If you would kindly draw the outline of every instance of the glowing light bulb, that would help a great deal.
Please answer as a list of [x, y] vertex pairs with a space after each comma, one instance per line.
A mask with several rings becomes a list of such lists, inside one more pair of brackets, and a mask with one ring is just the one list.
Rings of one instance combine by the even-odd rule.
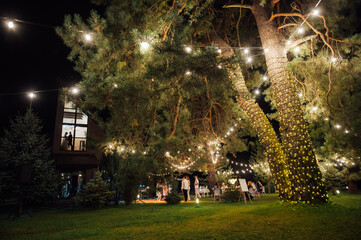
[[291, 44], [291, 40], [287, 40], [286, 43], [286, 45], [290, 45]]
[[250, 57], [248, 57], [246, 61], [248, 62], [246, 63], [248, 63], [252, 62], [252, 58]]
[[144, 150], [143, 155], [146, 155], [148, 153], [145, 151]]
[[298, 47], [297, 46], [294, 50], [295, 54], [296, 53], [300, 52], [300, 48]]
[[349, 130], [346, 129], [345, 132], [347, 135], [349, 132]]
[[263, 81], [267, 81], [268, 79], [268, 78], [265, 74], [263, 77]]
[[328, 119], [327, 117], [323, 120], [328, 121], [329, 121], [329, 117]]
[[264, 50], [265, 53], [269, 52], [269, 50], [270, 49], [266, 48]]
[[312, 111], [315, 111], [313, 112], [317, 111], [318, 108], [315, 106], [313, 108], [312, 106]]
[[249, 53], [249, 49], [247, 48], [245, 48], [244, 51], [245, 54], [248, 54]]
[[303, 97], [303, 95], [301, 92], [299, 93], [298, 94], [299, 97]]
[[192, 52], [192, 48], [188, 46], [186, 48], [185, 46], [185, 50], [187, 53], [191, 53]]
[[259, 95], [260, 94], [260, 90], [258, 89], [256, 89], [254, 93], [255, 95]]
[[109, 148], [112, 149], [113, 147], [113, 145], [109, 145]]
[[132, 150], [133, 155], [136, 151], [134, 150]]
[[114, 87], [117, 88], [119, 86], [116, 84], [114, 84]]
[[78, 94], [79, 93], [79, 89], [77, 87], [73, 87], [72, 90], [72, 94]]
[[186, 71], [186, 73], [185, 74], [189, 76], [190, 74], [191, 76], [191, 72], [190, 71]]
[[126, 149], [123, 147], [122, 146], [120, 150], [123, 151]]
[[304, 29], [302, 28], [300, 28], [297, 30], [299, 34], [303, 34], [304, 33]]
[[216, 51], [220, 54], [223, 52], [221, 51], [223, 50], [219, 49]]
[[84, 35], [84, 39], [88, 42], [92, 41], [92, 37], [91, 34], [87, 33]]
[[9, 21], [8, 24], [7, 24], [9, 29], [13, 29], [14, 27], [14, 22], [13, 21]]
[[30, 99], [31, 98], [32, 99], [36, 97], [34, 96], [36, 96], [34, 92], [30, 92], [28, 95]]
[[216, 66], [219, 68], [217, 69], [222, 69], [222, 66], [220, 65]]
[[336, 63], [337, 62], [337, 58], [334, 57], [330, 60], [334, 63]]
[[313, 15], [318, 15], [320, 13], [318, 9], [314, 9], [312, 12]]
[[147, 50], [150, 46], [151, 45], [147, 42], [144, 41], [140, 43], [141, 49], [143, 50]]
[[170, 151], [169, 153], [168, 151], [164, 154], [169, 155], [170, 155]]
[[335, 126], [337, 129], [341, 129], [342, 126], [340, 124], [336, 124]]

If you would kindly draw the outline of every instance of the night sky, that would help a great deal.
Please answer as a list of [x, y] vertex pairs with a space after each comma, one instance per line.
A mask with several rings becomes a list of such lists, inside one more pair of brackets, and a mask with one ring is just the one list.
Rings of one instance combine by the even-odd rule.
[[[9, 0], [0, 2], [0, 17], [13, 18], [46, 26], [43, 26], [15, 22], [16, 25], [14, 30], [9, 30], [6, 22], [1, 18], [0, 33], [0, 50], [1, 54], [0, 77], [1, 83], [0, 98], [1, 116], [0, 121], [1, 131], [9, 126], [9, 118], [14, 118], [17, 113], [24, 113], [27, 107], [29, 107], [30, 100], [24, 92], [56, 89], [62, 86], [72, 86], [80, 80], [80, 75], [73, 71], [73, 64], [67, 60], [67, 56], [70, 50], [65, 46], [60, 38], [56, 35], [54, 27], [62, 25], [66, 14], [70, 14], [79, 13], [85, 19], [89, 18], [90, 9], [99, 9], [88, 0], [81, 0], [29, 1]], [[56, 110], [57, 91], [50, 91], [43, 93], [38, 93], [36, 98], [33, 100], [32, 107], [44, 122], [44, 130], [50, 137], [53, 133]]]

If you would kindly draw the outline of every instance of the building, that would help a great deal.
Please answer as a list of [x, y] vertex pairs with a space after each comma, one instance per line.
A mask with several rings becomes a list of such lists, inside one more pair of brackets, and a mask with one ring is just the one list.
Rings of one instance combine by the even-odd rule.
[[95, 172], [98, 168], [99, 161], [101, 156], [101, 152], [89, 148], [89, 139], [97, 139], [102, 138], [103, 134], [96, 125], [94, 121], [76, 107], [71, 101], [65, 102], [58, 100], [55, 124], [52, 157], [55, 161], [56, 173], [64, 180], [61, 191], [59, 188], [58, 198], [65, 198], [73, 196], [80, 190], [82, 185], [94, 177]]

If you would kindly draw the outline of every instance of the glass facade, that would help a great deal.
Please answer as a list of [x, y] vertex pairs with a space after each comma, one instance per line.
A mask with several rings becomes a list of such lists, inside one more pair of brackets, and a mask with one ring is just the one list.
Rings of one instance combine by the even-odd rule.
[[88, 116], [83, 113], [71, 102], [67, 102], [64, 106], [64, 111], [62, 125], [62, 133], [61, 146], [62, 150], [73, 151], [86, 151], [86, 141], [88, 126]]

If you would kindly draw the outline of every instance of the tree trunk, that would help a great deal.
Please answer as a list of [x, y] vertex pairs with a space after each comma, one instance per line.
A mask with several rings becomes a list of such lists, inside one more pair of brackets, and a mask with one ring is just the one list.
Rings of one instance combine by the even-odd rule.
[[322, 182], [322, 177], [312, 147], [311, 142], [301, 108], [301, 105], [296, 92], [294, 81], [290, 78], [287, 68], [287, 62], [286, 49], [284, 45], [285, 40], [278, 31], [275, 23], [268, 21], [271, 15], [272, 11], [271, 7], [267, 4], [263, 7], [260, 5], [258, 0], [253, 0], [252, 12], [255, 17], [263, 48], [269, 49], [265, 54], [267, 68], [271, 83], [271, 87], [276, 103], [279, 117], [281, 137], [284, 153], [288, 163], [292, 178], [291, 191], [289, 195], [290, 200], [313, 202], [326, 202], [328, 198], [325, 188]]
[[[229, 66], [233, 70], [229, 73], [233, 86], [237, 93], [237, 99], [241, 107], [250, 119], [258, 135], [261, 144], [265, 151], [265, 156], [269, 164], [271, 173], [275, 180], [275, 187], [280, 199], [289, 199], [288, 195], [291, 191], [291, 185], [292, 183], [289, 179], [289, 172], [286, 159], [280, 143], [274, 130], [268, 119], [258, 104], [254, 102], [247, 88], [242, 71], [239, 66]], [[229, 50], [230, 46], [213, 31], [210, 35], [211, 40], [221, 47], [228, 49], [222, 53], [223, 56], [228, 57], [234, 53]]]

